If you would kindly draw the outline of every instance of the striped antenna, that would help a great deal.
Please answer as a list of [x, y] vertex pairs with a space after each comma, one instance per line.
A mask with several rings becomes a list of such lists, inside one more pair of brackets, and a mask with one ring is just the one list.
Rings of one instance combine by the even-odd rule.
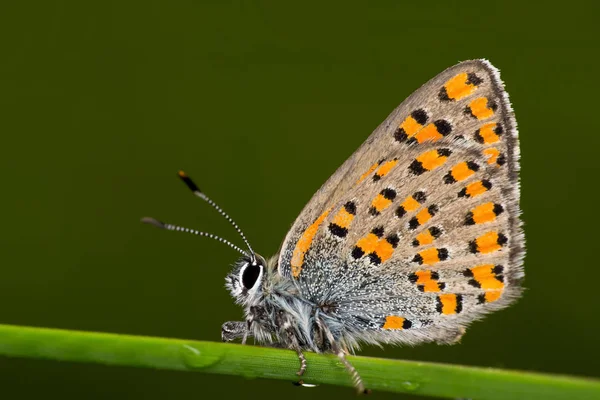
[[147, 217], [141, 218], [141, 222], [147, 224], [152, 225], [158, 228], [173, 231], [179, 231], [188, 233], [199, 236], [206, 237], [213, 239], [225, 244], [244, 255], [247, 257], [251, 258], [248, 253], [229, 241], [213, 234], [205, 232], [201, 232], [196, 230], [175, 225], [169, 224], [164, 223], [153, 218]]
[[180, 170], [178, 173], [179, 178], [181, 179], [192, 192], [195, 195], [205, 201], [220, 213], [234, 228], [240, 236], [246, 245], [250, 253], [250, 257], [254, 263], [256, 259], [255, 253], [249, 243], [249, 242], [241, 229], [229, 215], [211, 199], [199, 189], [199, 188], [192, 180], [184, 171]]

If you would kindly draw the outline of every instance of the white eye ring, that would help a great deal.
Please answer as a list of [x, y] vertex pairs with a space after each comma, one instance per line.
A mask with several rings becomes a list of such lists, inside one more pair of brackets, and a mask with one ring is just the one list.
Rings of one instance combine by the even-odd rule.
[[[240, 286], [241, 288], [251, 292], [255, 291], [258, 285], [256, 284], [262, 280], [263, 272], [263, 268], [262, 264], [256, 263], [251, 264], [246, 262], [240, 269], [238, 280], [239, 278]], [[251, 283], [251, 287], [246, 286], [247, 284], [250, 285], [250, 281], [244, 283], [244, 274], [248, 267], [259, 267], [258, 274], [254, 274], [245, 278], [248, 280], [255, 279]]]
[[249, 265], [249, 263], [245, 263], [240, 269], [238, 277], [239, 282], [242, 283], [242, 280], [243, 274], [245, 270]]

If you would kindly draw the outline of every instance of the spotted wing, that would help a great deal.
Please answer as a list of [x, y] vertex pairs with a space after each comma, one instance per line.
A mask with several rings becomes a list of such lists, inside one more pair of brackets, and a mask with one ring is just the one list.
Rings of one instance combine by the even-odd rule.
[[406, 99], [335, 173], [313, 197], [296, 220], [284, 241], [279, 258], [279, 273], [294, 280], [307, 299], [326, 308], [343, 326], [339, 334], [351, 348], [357, 341], [418, 343], [424, 341], [450, 342], [459, 337], [467, 324], [492, 310], [504, 307], [520, 295], [519, 283], [522, 277], [523, 239], [519, 218], [518, 145], [516, 125], [510, 104], [497, 70], [486, 60], [474, 60], [461, 63], [442, 72]]

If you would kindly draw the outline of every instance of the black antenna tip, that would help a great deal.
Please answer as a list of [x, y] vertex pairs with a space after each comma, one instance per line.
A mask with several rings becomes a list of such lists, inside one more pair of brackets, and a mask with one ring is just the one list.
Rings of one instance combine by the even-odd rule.
[[145, 217], [141, 219], [141, 222], [147, 224], [152, 225], [158, 228], [162, 229], [166, 229], [166, 227], [164, 223], [153, 218], [149, 217]]
[[199, 188], [183, 170], [180, 170], [178, 173], [179, 178], [183, 181], [192, 192], [201, 192]]

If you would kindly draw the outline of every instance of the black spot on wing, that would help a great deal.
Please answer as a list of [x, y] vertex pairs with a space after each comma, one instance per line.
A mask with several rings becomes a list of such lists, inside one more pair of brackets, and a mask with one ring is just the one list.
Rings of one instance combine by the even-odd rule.
[[418, 191], [413, 194], [413, 199], [421, 204], [425, 202], [427, 197], [423, 191]]
[[390, 200], [394, 200], [396, 196], [396, 192], [394, 189], [388, 188], [384, 188], [380, 193], [385, 199]]
[[482, 82], [483, 84], [483, 79], [479, 77], [479, 76], [472, 72], [471, 72], [467, 74], [467, 78], [466, 82], [475, 86], [479, 86]]
[[418, 124], [423, 125], [427, 122], [428, 118], [428, 116], [424, 109], [417, 109], [411, 113], [411, 116]]
[[506, 162], [506, 157], [504, 153], [501, 153], [498, 157], [496, 161], [496, 163], [500, 166], [504, 165]]
[[379, 238], [381, 238], [382, 237], [384, 233], [384, 229], [383, 226], [379, 226], [372, 229], [371, 232], [373, 234]]
[[442, 248], [438, 249], [438, 257], [440, 261], [444, 261], [448, 259], [449, 255], [449, 253], [447, 249], [445, 248]]
[[330, 223], [329, 225], [329, 229], [332, 234], [339, 237], [343, 238], [344, 237], [348, 234], [348, 229], [340, 226], [334, 223]]
[[362, 257], [364, 254], [364, 252], [360, 247], [356, 246], [353, 249], [351, 254], [354, 259], [358, 259]]
[[423, 166], [421, 162], [417, 160], [413, 160], [409, 167], [408, 167], [411, 172], [416, 175], [420, 175], [427, 171]]
[[380, 265], [382, 261], [380, 257], [374, 252], [373, 253], [369, 253], [368, 256], [371, 263], [375, 265]]
[[401, 142], [405, 142], [408, 137], [407, 133], [406, 132], [403, 128], [399, 127], [394, 131], [393, 135], [396, 141]]
[[349, 201], [344, 205], [345, 211], [352, 215], [356, 215], [356, 204], [352, 201]]
[[441, 135], [446, 136], [450, 133], [452, 132], [452, 127], [450, 123], [448, 121], [440, 119], [440, 120], [435, 121], [434, 124], [437, 130]]
[[403, 217], [406, 213], [406, 211], [404, 207], [403, 206], [399, 206], [396, 210], [395, 215], [399, 218]]
[[438, 98], [442, 101], [450, 101], [452, 100], [448, 95], [447, 91], [445, 87], [442, 87], [439, 92], [438, 94]]
[[386, 241], [394, 248], [396, 248], [398, 245], [400, 240], [397, 234], [391, 234], [386, 237]]

